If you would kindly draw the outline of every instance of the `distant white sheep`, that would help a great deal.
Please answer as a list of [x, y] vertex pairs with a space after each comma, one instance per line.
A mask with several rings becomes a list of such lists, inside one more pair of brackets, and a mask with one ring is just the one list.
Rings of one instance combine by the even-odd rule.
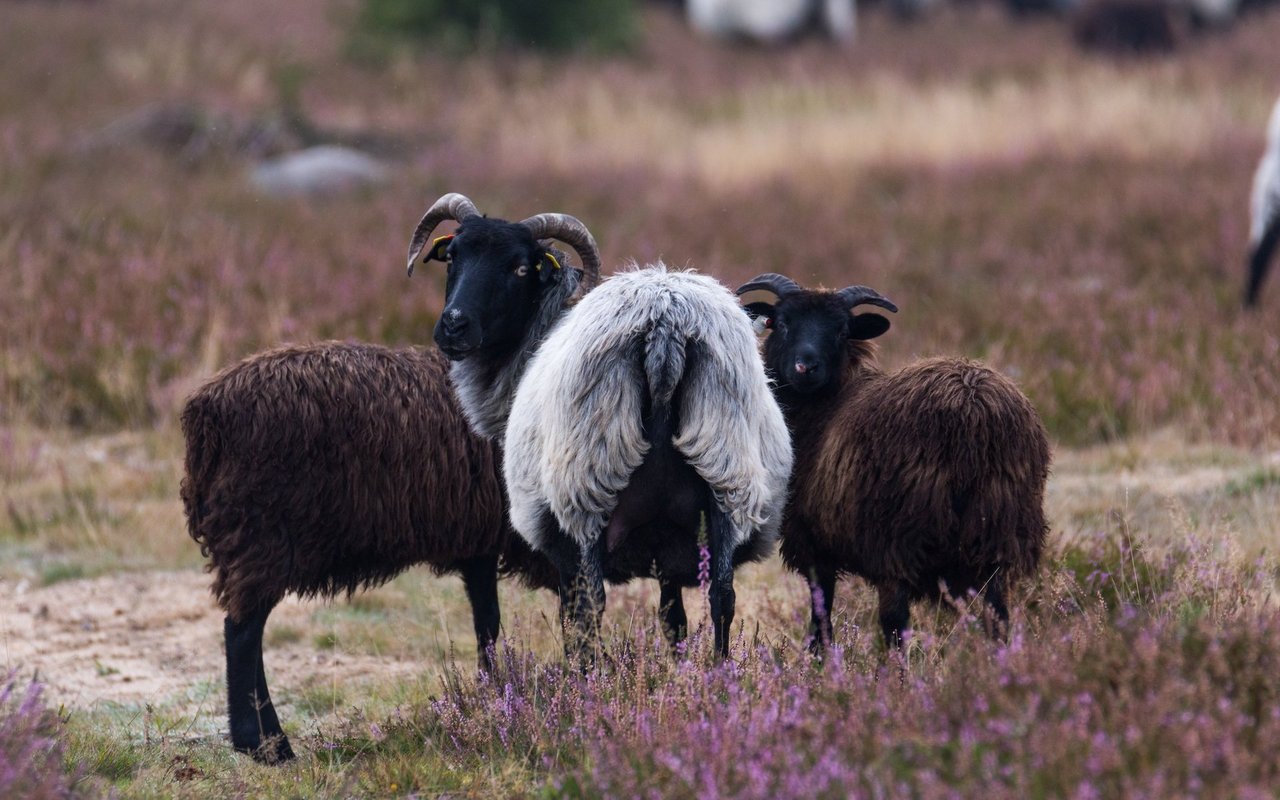
[[1280, 98], [1273, 109], [1268, 127], [1266, 149], [1255, 174], [1251, 202], [1250, 256], [1248, 281], [1244, 300], [1246, 307], [1256, 306], [1260, 289], [1272, 256], [1280, 243]]
[[852, 42], [856, 32], [856, 0], [687, 0], [687, 16], [693, 28], [704, 35], [722, 39], [743, 38], [765, 44], [778, 44], [798, 35], [816, 16], [824, 31], [834, 40], [841, 43]]

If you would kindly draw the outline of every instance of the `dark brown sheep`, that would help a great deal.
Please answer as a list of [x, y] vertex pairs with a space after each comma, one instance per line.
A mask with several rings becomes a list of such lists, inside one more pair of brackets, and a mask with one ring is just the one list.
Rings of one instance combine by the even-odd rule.
[[764, 344], [764, 357], [793, 436], [795, 464], [780, 546], [785, 563], [808, 579], [814, 594], [812, 630], [815, 650], [831, 640], [831, 603], [839, 574], [864, 576], [878, 591], [880, 621], [887, 643], [898, 646], [909, 623], [909, 603], [917, 598], [962, 597], [970, 590], [980, 590], [993, 615], [987, 622], [993, 635], [1003, 635], [1008, 617], [1005, 595], [1010, 580], [1036, 570], [1047, 531], [1042, 507], [1051, 454], [1044, 428], [1031, 403], [1010, 380], [978, 362], [954, 358], [929, 358], [887, 375], [876, 365], [872, 340], [889, 329], [888, 319], [876, 313], [851, 314], [852, 308], [868, 302], [896, 312], [892, 303], [866, 287], [850, 287], [839, 292], [806, 290], [784, 276], [766, 273], [738, 289], [739, 293], [765, 289], [777, 295], [777, 303], [750, 303], [746, 310], [773, 331]]
[[213, 592], [224, 611], [230, 732], [234, 747], [269, 763], [293, 757], [271, 702], [262, 662], [262, 632], [269, 613], [286, 594], [330, 597], [381, 584], [412, 565], [426, 564], [438, 573], [460, 573], [472, 606], [478, 646], [483, 664], [500, 629], [496, 583], [499, 572], [519, 574], [530, 586], [556, 588], [558, 575], [542, 556], [534, 554], [508, 526], [498, 458], [491, 444], [472, 434], [449, 385], [447, 360], [435, 350], [332, 342], [273, 350], [252, 357], [218, 374], [188, 400], [181, 418], [187, 452], [181, 494], [191, 536], [199, 543], [214, 577]]

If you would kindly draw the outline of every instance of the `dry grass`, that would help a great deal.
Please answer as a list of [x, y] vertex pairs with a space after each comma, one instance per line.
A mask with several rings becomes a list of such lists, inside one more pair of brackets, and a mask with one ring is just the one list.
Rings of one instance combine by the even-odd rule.
[[[1271, 89], [1248, 85], [1210, 94], [1184, 85], [1185, 74], [1175, 67], [1136, 72], [1111, 64], [1085, 64], [1072, 71], [1032, 76], [1000, 75], [975, 86], [970, 74], [920, 83], [884, 68], [857, 75], [821, 76], [800, 86], [790, 80], [754, 82], [704, 104], [651, 87], [644, 94], [621, 93], [603, 81], [575, 87], [566, 97], [563, 86], [539, 87], [510, 98], [493, 98], [504, 106], [504, 125], [493, 126], [490, 100], [466, 106], [459, 132], [484, 144], [506, 170], [532, 164], [569, 174], [576, 170], [639, 170], [661, 181], [691, 177], [713, 190], [739, 189], [781, 179], [818, 183], [826, 174], [895, 166], [944, 167], [982, 161], [1022, 160], [1045, 152], [1067, 157], [1103, 151], [1134, 159], [1180, 159], [1204, 150], [1240, 128], [1258, 124], [1256, 109], [1264, 106]], [[571, 113], [548, 114], [546, 108], [563, 104]]]

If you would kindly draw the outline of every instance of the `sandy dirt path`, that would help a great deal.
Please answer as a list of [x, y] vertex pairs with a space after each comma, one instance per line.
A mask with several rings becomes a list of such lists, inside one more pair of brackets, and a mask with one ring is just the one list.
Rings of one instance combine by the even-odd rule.
[[[210, 598], [208, 576], [196, 570], [166, 572], [124, 573], [33, 588], [27, 581], [0, 580], [0, 662], [27, 678], [37, 673], [53, 702], [83, 709], [104, 703], [161, 705], [191, 712], [198, 708], [218, 718], [223, 708], [222, 614]], [[317, 649], [304, 638], [298, 642], [271, 644], [266, 655], [273, 694], [319, 681], [344, 683], [412, 674], [421, 665], [391, 656], [373, 656]], [[275, 611], [270, 624], [309, 629], [311, 616], [320, 603], [287, 598]]]

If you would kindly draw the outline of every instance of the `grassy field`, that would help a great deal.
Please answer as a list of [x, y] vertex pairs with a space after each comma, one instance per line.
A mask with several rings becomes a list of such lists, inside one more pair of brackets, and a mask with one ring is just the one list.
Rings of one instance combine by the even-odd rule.
[[[1269, 286], [1259, 313], [1240, 311], [1250, 179], [1280, 82], [1280, 9], [1253, 14], [1228, 33], [1194, 40], [1171, 59], [1111, 62], [1077, 53], [1059, 21], [1009, 22], [990, 6], [962, 6], [908, 27], [868, 13], [855, 48], [842, 52], [811, 42], [781, 52], [701, 43], [665, 12], [649, 11], [635, 52], [606, 61], [517, 54], [460, 60], [429, 52], [353, 60], [345, 34], [355, 2], [94, 3], [8, 3], [0, 7], [0, 512], [0, 653], [13, 678], [0, 697], [0, 795], [239, 796], [719, 796], [1268, 797], [1280, 792], [1280, 619], [1274, 606], [1280, 462], [1280, 288]], [[936, 352], [982, 357], [1016, 378], [1043, 413], [1056, 446], [1049, 496], [1051, 553], [1040, 576], [1022, 588], [1010, 645], [993, 648], [967, 611], [916, 607], [920, 631], [903, 656], [886, 656], [875, 635], [873, 595], [857, 582], [842, 583], [835, 611], [840, 650], [820, 669], [804, 655], [806, 588], [775, 560], [742, 570], [733, 663], [711, 665], [701, 596], [687, 595], [698, 629], [682, 661], [667, 656], [652, 621], [657, 587], [638, 584], [610, 592], [605, 668], [584, 677], [559, 665], [554, 598], [503, 585], [505, 643], [497, 675], [477, 679], [468, 607], [459, 581], [412, 570], [381, 589], [333, 604], [287, 601], [268, 624], [266, 666], [299, 762], [271, 770], [232, 754], [224, 738], [221, 625], [177, 498], [182, 453], [176, 418], [187, 393], [225, 364], [279, 342], [350, 338], [390, 343], [427, 342], [443, 297], [438, 271], [403, 278], [403, 246], [427, 203], [455, 189], [498, 217], [566, 210], [592, 226], [609, 265], [657, 259], [693, 265], [730, 283], [769, 269], [828, 286], [869, 283], [902, 306], [880, 352], [890, 367]], [[254, 158], [235, 132], [280, 129], [300, 112], [315, 129], [372, 143], [394, 166], [386, 186], [320, 200], [267, 200], [246, 179]], [[189, 136], [123, 135], [120, 120], [156, 103], [187, 108], [199, 123]]]

